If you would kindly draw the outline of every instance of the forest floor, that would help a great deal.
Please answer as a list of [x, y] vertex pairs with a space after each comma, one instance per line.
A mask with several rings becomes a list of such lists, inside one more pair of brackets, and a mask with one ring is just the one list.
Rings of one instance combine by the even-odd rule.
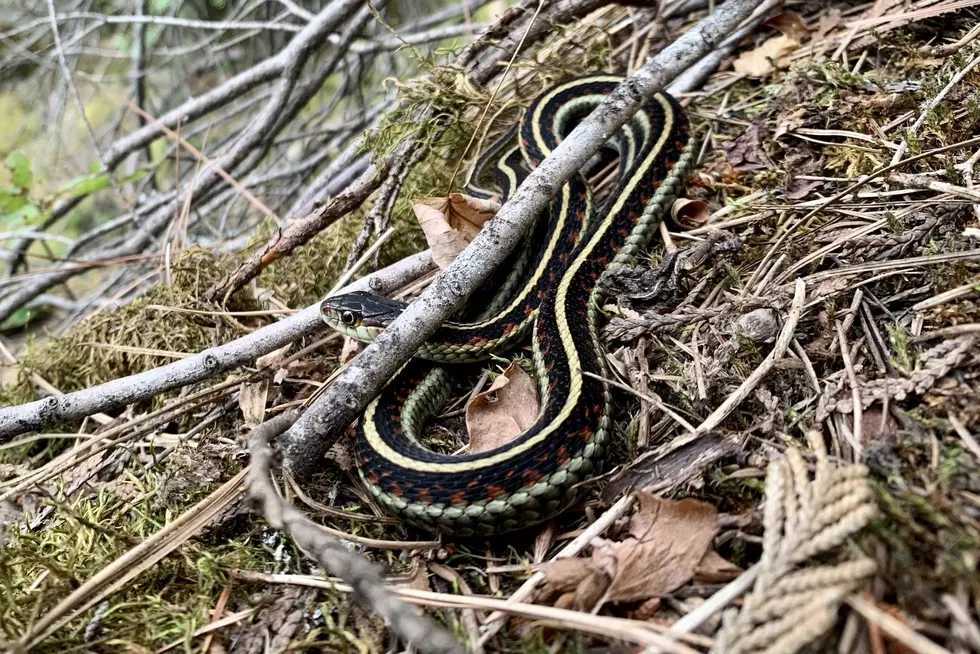
[[[637, 269], [608, 276], [603, 335], [614, 383], [614, 467], [588, 485], [588, 499], [549, 523], [502, 539], [434, 540], [385, 516], [360, 486], [352, 464], [352, 436], [335, 444], [311, 483], [279, 479], [281, 493], [357, 552], [384, 566], [386, 583], [476, 650], [500, 652], [676, 651], [980, 652], [980, 189], [974, 189], [980, 150], [980, 40], [973, 40], [980, 15], [971, 9], [929, 13], [944, 3], [828, 3], [802, 14], [786, 9], [754, 30], [701, 86], [680, 96], [701, 146], [685, 192]], [[37, 651], [221, 652], [304, 651], [400, 652], [383, 620], [365, 611], [288, 537], [252, 512], [241, 487], [248, 430], [266, 415], [304, 404], [330, 380], [357, 347], [324, 332], [298, 357], [278, 351], [274, 376], [242, 384], [236, 375], [143, 402], [60, 435], [25, 436], [0, 448], [0, 585], [0, 624], [11, 643], [29, 633]], [[33, 400], [46, 383], [67, 393], [138, 372], [245, 335], [270, 321], [271, 310], [309, 306], [333, 289], [364, 219], [364, 212], [339, 221], [301, 249], [278, 261], [218, 311], [200, 298], [242, 258], [190, 247], [163, 280], [122, 308], [102, 310], [58, 337], [35, 331], [5, 376], [4, 401], [11, 405]], [[629, 8], [605, 7], [535, 50], [528, 87], [492, 98], [505, 117], [549, 83], [589, 69], [629, 73], [659, 42]], [[456, 133], [407, 178], [393, 213], [394, 234], [361, 274], [425, 247], [408, 200], [447, 187], [446, 152], [459, 153], [465, 136]], [[429, 428], [430, 446], [454, 451], [467, 443], [463, 404], [473, 391], [467, 387]], [[110, 430], [116, 444], [39, 480], [66, 448]], [[401, 89], [417, 105], [441, 96], [448, 106], [468, 93], [437, 77]], [[492, 404], [519, 423], [528, 408], [523, 396], [498, 391]], [[404, 135], [408, 113], [401, 113], [373, 147], [386, 152]], [[674, 35], [696, 23], [697, 13], [666, 23]], [[507, 364], [492, 364], [482, 382], [498, 379]], [[518, 592], [503, 621], [491, 613]], [[411, 299], [433, 274], [401, 290]]]

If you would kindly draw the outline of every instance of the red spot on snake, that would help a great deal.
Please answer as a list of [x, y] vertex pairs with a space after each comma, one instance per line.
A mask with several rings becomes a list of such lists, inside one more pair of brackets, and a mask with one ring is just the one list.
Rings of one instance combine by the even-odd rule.
[[522, 476], [527, 483], [534, 483], [538, 481], [542, 475], [540, 471], [534, 470], [527, 470], [522, 473]]
[[503, 496], [507, 494], [506, 490], [499, 486], [495, 485], [487, 485], [486, 490], [487, 496], [491, 499], [495, 499], [499, 497]]

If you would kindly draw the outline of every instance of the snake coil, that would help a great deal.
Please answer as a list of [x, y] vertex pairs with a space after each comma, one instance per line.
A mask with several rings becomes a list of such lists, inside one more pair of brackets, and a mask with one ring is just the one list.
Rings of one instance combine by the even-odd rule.
[[[462, 536], [485, 536], [523, 528], [550, 519], [579, 499], [578, 485], [601, 471], [607, 454], [610, 426], [610, 393], [605, 383], [584, 373], [605, 377], [605, 353], [598, 339], [597, 281], [606, 269], [631, 264], [637, 252], [646, 245], [684, 182], [694, 156], [690, 130], [681, 106], [667, 94], [656, 94], [609, 143], [619, 154], [618, 184], [601, 208], [595, 212], [591, 192], [580, 174], [558, 189], [543, 236], [543, 244], [518, 290], [493, 315], [473, 323], [446, 323], [416, 354], [421, 358], [444, 363], [480, 361], [513, 347], [531, 330], [535, 370], [543, 402], [535, 423], [508, 444], [487, 452], [455, 456], [433, 453], [418, 442], [425, 420], [438, 411], [449, 392], [445, 369], [410, 362], [368, 407], [358, 426], [356, 459], [361, 478], [382, 507], [418, 528]], [[488, 171], [507, 197], [525, 175], [523, 163], [532, 168], [550, 154], [574, 124], [593, 110], [624, 78], [610, 75], [595, 75], [560, 83], [534, 99], [518, 126], [482, 156], [476, 170]], [[329, 325], [348, 335], [368, 342], [396, 317], [405, 305], [372, 295], [358, 293], [326, 299], [320, 309]], [[471, 184], [471, 193], [490, 193]]]

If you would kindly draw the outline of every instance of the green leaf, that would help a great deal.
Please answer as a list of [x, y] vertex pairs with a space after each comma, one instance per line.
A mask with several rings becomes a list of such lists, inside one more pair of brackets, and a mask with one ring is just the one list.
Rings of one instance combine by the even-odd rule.
[[51, 310], [47, 307], [40, 307], [35, 306], [31, 307], [22, 308], [9, 317], [0, 327], [0, 333], [7, 334], [20, 330], [26, 327], [36, 318], [43, 318], [51, 314]]
[[26, 204], [13, 212], [1, 218], [7, 227], [14, 226], [20, 226], [33, 223], [42, 215], [38, 207], [29, 203], [24, 203]]
[[0, 217], [18, 210], [29, 202], [20, 194], [18, 189], [6, 189], [0, 191]]
[[31, 188], [32, 181], [31, 164], [29, 158], [21, 152], [14, 152], [9, 155], [5, 161], [6, 166], [11, 170], [11, 180], [14, 185], [25, 191]]
[[109, 178], [105, 175], [99, 175], [89, 174], [70, 181], [60, 188], [58, 193], [70, 198], [79, 197], [90, 194], [107, 187], [109, 184]]

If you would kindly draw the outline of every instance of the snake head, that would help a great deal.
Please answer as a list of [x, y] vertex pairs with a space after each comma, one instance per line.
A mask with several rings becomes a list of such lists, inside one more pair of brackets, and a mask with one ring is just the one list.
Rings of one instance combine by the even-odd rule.
[[402, 313], [407, 304], [364, 292], [354, 292], [347, 294], [326, 298], [320, 305], [321, 316], [326, 323], [338, 332], [361, 341], [369, 342]]

